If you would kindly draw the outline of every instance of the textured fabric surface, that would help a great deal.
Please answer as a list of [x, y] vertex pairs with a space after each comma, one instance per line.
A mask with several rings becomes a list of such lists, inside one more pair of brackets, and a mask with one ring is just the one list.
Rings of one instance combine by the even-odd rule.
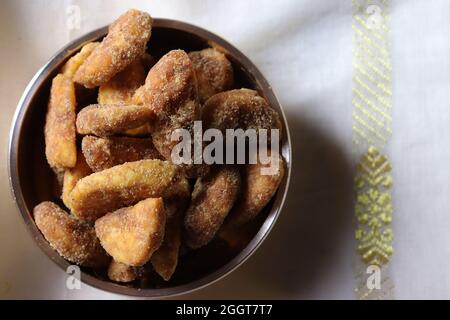
[[[2, 112], [0, 118], [0, 156], [6, 160], [8, 136], [12, 117], [21, 93], [33, 75], [55, 52], [69, 41], [95, 28], [105, 25], [131, 6], [145, 10], [154, 16], [183, 20], [210, 30], [225, 38], [245, 53], [260, 69], [270, 82], [286, 112], [293, 141], [293, 169], [290, 190], [284, 210], [270, 235], [254, 255], [234, 273], [208, 287], [181, 298], [277, 298], [336, 299], [353, 298], [355, 249], [352, 193], [354, 156], [352, 152], [352, 6], [351, 0], [219, 1], [95, 1], [91, 0], [53, 1], [3, 0], [0, 12], [0, 35], [1, 51], [0, 96], [2, 100]], [[390, 265], [396, 298], [450, 298], [450, 214], [448, 210], [450, 186], [450, 153], [446, 147], [450, 142], [450, 40], [449, 0], [391, 0], [392, 73], [393, 83], [392, 135], [388, 149], [393, 170], [393, 204], [394, 252]], [[50, 261], [32, 241], [12, 200], [5, 161], [1, 161], [0, 177], [0, 298], [124, 298], [83, 285], [81, 290], [66, 290], [66, 274]], [[79, 6], [81, 14], [80, 29], [69, 29], [66, 24], [72, 5]]]

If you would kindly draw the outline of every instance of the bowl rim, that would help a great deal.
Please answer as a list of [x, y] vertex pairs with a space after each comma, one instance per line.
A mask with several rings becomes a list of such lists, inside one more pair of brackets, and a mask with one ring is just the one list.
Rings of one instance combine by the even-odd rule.
[[[232, 259], [214, 271], [195, 280], [184, 284], [166, 288], [148, 289], [129, 287], [100, 279], [81, 270], [80, 278], [81, 282], [106, 292], [122, 295], [153, 298], [171, 297], [192, 292], [198, 290], [214, 283], [225, 277], [242, 265], [258, 248], [267, 237], [274, 225], [283, 207], [288, 191], [291, 175], [291, 161], [292, 151], [291, 140], [287, 121], [282, 107], [268, 82], [259, 70], [247, 57], [231, 44], [221, 37], [200, 27], [181, 21], [162, 18], [153, 18], [153, 27], [174, 29], [194, 34], [225, 49], [227, 53], [241, 63], [254, 78], [258, 86], [272, 105], [276, 104], [283, 123], [284, 130], [283, 134], [285, 142], [281, 144], [281, 151], [286, 163], [286, 172], [272, 208], [277, 207], [271, 210], [260, 228], [245, 248]], [[51, 57], [34, 75], [26, 87], [19, 101], [11, 123], [9, 138], [7, 163], [10, 188], [14, 202], [18, 208], [30, 234], [44, 253], [65, 272], [71, 264], [60, 256], [57, 252], [53, 250], [37, 228], [25, 202], [19, 177], [17, 157], [22, 124], [26, 113], [30, 107], [33, 98], [42, 84], [61, 62], [63, 60], [77, 51], [86, 43], [106, 35], [108, 27], [104, 26], [87, 33], [70, 42]]]

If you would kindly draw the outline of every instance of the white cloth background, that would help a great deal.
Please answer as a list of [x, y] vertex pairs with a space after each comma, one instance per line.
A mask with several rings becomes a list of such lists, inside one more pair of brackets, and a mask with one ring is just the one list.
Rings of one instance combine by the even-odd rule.
[[[107, 24], [128, 8], [134, 7], [149, 11], [153, 16], [183, 20], [208, 29], [227, 39], [245, 53], [261, 70], [269, 80], [285, 109], [293, 140], [293, 175], [287, 203], [272, 233], [249, 261], [226, 278], [206, 288], [180, 298], [276, 298], [337, 299], [354, 298], [354, 278], [353, 274], [354, 250], [352, 212], [352, 138], [351, 119], [352, 53], [351, 0], [233, 1], [167, 1], [19, 0], [2, 0], [0, 12], [0, 96], [1, 100], [0, 133], [1, 154], [0, 189], [0, 298], [44, 298], [67, 299], [92, 298], [124, 298], [83, 285], [81, 290], [68, 291], [65, 287], [65, 274], [40, 251], [27, 232], [10, 194], [6, 166], [7, 142], [11, 119], [21, 93], [35, 72], [60, 48], [70, 40], [90, 30]], [[393, 130], [390, 147], [394, 184], [393, 189], [395, 250], [391, 265], [396, 298], [450, 298], [450, 153], [447, 149], [450, 142], [450, 39], [450, 0], [392, 0]], [[80, 30], [68, 30], [66, 8], [71, 5], [80, 5], [82, 18]]]

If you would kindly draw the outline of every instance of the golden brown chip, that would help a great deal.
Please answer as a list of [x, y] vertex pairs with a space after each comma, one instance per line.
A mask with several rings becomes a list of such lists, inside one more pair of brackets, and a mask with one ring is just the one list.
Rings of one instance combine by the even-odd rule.
[[237, 198], [240, 188], [240, 175], [238, 170], [234, 168], [223, 166], [211, 171], [210, 174], [197, 180], [193, 190], [191, 203], [186, 213], [184, 223], [186, 234], [186, 241], [188, 246], [193, 249], [201, 247], [207, 244], [213, 238], [231, 209]]
[[186, 179], [179, 176], [176, 166], [166, 161], [156, 160], [140, 160], [142, 161], [130, 162], [97, 172], [79, 180], [75, 187], [70, 194], [70, 206], [73, 214], [83, 220], [93, 221], [107, 213], [125, 206], [132, 205], [141, 200], [153, 197], [170, 197], [177, 188], [175, 186]]
[[123, 70], [134, 61], [143, 55], [146, 49], [146, 45], [150, 37], [151, 33], [152, 19], [149, 14], [133, 9], [131, 9], [122, 15], [114, 22], [110, 25], [108, 34], [99, 45], [93, 51], [75, 73], [74, 77], [74, 81], [90, 88], [104, 84], [110, 80], [115, 75]]
[[77, 116], [76, 122], [77, 132], [80, 134], [93, 134], [99, 136], [109, 136], [123, 131], [128, 129], [132, 129], [147, 123], [154, 117], [153, 112], [145, 106], [139, 105], [124, 105], [118, 104], [116, 105], [91, 105], [82, 109]]
[[194, 69], [188, 55], [182, 50], [173, 50], [161, 58], [149, 72], [145, 84], [145, 88], [143, 96], [144, 104], [149, 108], [154, 111], [157, 117], [153, 127], [153, 141], [156, 147], [163, 156], [167, 159], [171, 158], [172, 148], [178, 143], [171, 140], [171, 136], [172, 132], [177, 129], [191, 129], [194, 120], [200, 120], [200, 110], [197, 98], [197, 87], [195, 81]]
[[82, 151], [91, 169], [95, 172], [101, 171], [126, 162], [131, 162], [146, 159], [162, 159], [162, 157], [153, 145], [151, 138], [112, 137], [104, 138], [100, 138], [92, 136], [85, 136], [82, 141]]
[[92, 173], [91, 169], [86, 162], [85, 158], [82, 152], [78, 152], [76, 164], [74, 168], [68, 169], [64, 172], [63, 186], [62, 197], [61, 197], [65, 205], [70, 209], [70, 194], [73, 189], [78, 181], [82, 178]]
[[151, 69], [148, 74], [145, 83], [145, 88], [143, 94], [143, 101], [148, 107], [152, 109], [159, 118], [165, 118], [174, 114], [179, 109], [183, 109], [184, 105], [192, 101], [197, 102], [197, 87], [195, 79], [195, 75], [192, 63], [185, 51], [181, 50], [172, 50], [161, 58]]
[[89, 42], [82, 47], [81, 51], [77, 53], [77, 54], [70, 58], [62, 68], [61, 72], [67, 77], [71, 79], [72, 79], [74, 75], [78, 69], [81, 65], [98, 45], [101, 44], [98, 42]]
[[164, 280], [168, 281], [174, 273], [178, 263], [178, 259], [181, 243], [182, 221], [186, 210], [190, 200], [191, 190], [189, 183], [186, 179], [182, 179], [181, 181], [172, 187], [172, 195], [168, 197], [164, 198], [164, 202], [166, 215], [166, 227], [164, 240], [160, 248], [154, 252], [151, 259], [151, 263], [155, 272], [159, 274]]
[[[172, 140], [172, 133], [178, 129], [186, 129], [192, 136], [194, 121], [200, 119], [200, 106], [198, 102], [198, 95], [195, 74], [192, 63], [186, 53], [182, 50], [172, 50], [160, 59], [153, 67], [148, 74], [145, 84], [145, 88], [143, 92], [143, 104], [156, 113], [156, 119], [152, 126], [152, 134], [153, 142], [158, 151], [168, 160], [172, 160], [171, 156], [172, 150], [179, 142]], [[186, 173], [190, 176], [195, 176], [197, 170], [193, 169], [194, 165], [186, 165]], [[191, 149], [193, 152], [193, 145]]]
[[167, 218], [165, 235], [164, 240], [160, 248], [152, 254], [151, 262], [154, 269], [163, 279], [167, 281], [170, 279], [174, 272], [178, 263], [179, 250], [181, 243], [182, 221], [186, 210], [190, 200], [191, 192], [189, 182], [185, 179], [174, 186], [172, 190], [173, 192], [172, 196], [164, 198], [165, 209]]
[[190, 52], [189, 56], [193, 64], [197, 78], [198, 84], [199, 99], [202, 104], [210, 97], [217, 93], [231, 89], [233, 85], [233, 69], [231, 64], [225, 56], [224, 54], [212, 48], [208, 48], [200, 51]]
[[182, 224], [181, 220], [179, 216], [176, 215], [167, 221], [165, 231], [164, 239], [161, 246], [153, 254], [150, 261], [155, 271], [166, 281], [168, 281], [174, 273], [178, 263], [179, 250], [181, 242], [181, 236]]
[[100, 267], [108, 265], [109, 259], [99, 242], [97, 238], [93, 227], [78, 220], [68, 214], [55, 203], [46, 201], [41, 203], [35, 207], [33, 211], [35, 222], [37, 226], [51, 246], [56, 251], [64, 258], [72, 262], [83, 266], [92, 267]]
[[115, 261], [123, 263], [130, 266], [142, 266], [149, 260], [155, 250], [161, 246], [164, 236], [166, 217], [162, 198], [149, 198], [138, 203], [132, 207], [122, 208], [114, 212], [106, 214], [95, 222], [95, 231], [104, 249], [113, 257]]
[[[100, 86], [98, 94], [98, 103], [102, 105], [109, 104], [124, 104], [126, 105], [141, 104], [143, 103], [139, 99], [139, 93], [135, 94], [137, 89], [142, 88], [143, 84], [144, 84], [147, 72], [145, 70], [148, 64], [150, 64], [153, 58], [150, 55], [146, 54], [141, 58], [134, 62], [124, 70], [115, 76], [104, 85]], [[135, 128], [124, 131], [123, 134], [131, 136], [136, 136], [149, 135], [151, 127], [149, 123], [145, 123], [145, 124]], [[139, 103], [134, 103], [136, 101]]]
[[125, 104], [127, 105], [132, 104], [132, 98], [135, 92], [145, 81], [146, 75], [141, 58], [132, 63], [106, 83], [99, 87], [98, 98], [98, 103], [102, 105], [109, 104]]
[[76, 102], [74, 82], [60, 73], [53, 79], [52, 84], [45, 125], [45, 151], [48, 163], [52, 167], [58, 169], [70, 168], [74, 167], [77, 159], [75, 122]]
[[216, 94], [207, 100], [203, 107], [202, 114], [202, 118], [205, 128], [215, 128], [224, 131], [227, 129], [233, 129], [240, 128], [245, 130], [249, 128], [256, 129], [276, 129], [281, 130], [281, 123], [278, 114], [274, 109], [270, 107], [266, 100], [260, 96], [256, 91], [247, 89], [237, 89]]
[[125, 283], [134, 281], [135, 280], [137, 276], [133, 268], [133, 267], [127, 265], [116, 261], [112, 260], [109, 266], [107, 271], [109, 279], [110, 279], [117, 282], [121, 282]]
[[[231, 227], [240, 226], [255, 218], [258, 214], [269, 202], [277, 190], [284, 175], [285, 169], [284, 159], [277, 152], [272, 151], [270, 154], [272, 159], [270, 164], [263, 164], [259, 163], [246, 165], [245, 171], [243, 176], [242, 185], [242, 192], [240, 198], [228, 216], [225, 225]], [[260, 170], [264, 168], [268, 169], [272, 168], [271, 172], [264, 173]]]
[[[124, 134], [131, 136], [141, 136], [150, 135], [151, 133], [152, 127], [150, 123], [147, 123], [143, 125], [133, 129], [129, 129], [124, 132]], [[131, 99], [131, 103], [137, 105], [143, 105], [143, 94], [145, 89], [145, 85], [143, 85], [136, 89]]]

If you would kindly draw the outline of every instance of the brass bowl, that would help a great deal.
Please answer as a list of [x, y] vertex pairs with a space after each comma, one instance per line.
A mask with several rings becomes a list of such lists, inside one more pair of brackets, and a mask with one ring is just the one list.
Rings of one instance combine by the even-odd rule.
[[[235, 73], [236, 88], [245, 87], [255, 89], [270, 102], [271, 106], [279, 112], [283, 126], [283, 136], [280, 148], [287, 165], [286, 174], [274, 198], [247, 231], [248, 237], [244, 243], [231, 249], [219, 240], [214, 240], [206, 247], [183, 256], [172, 279], [168, 282], [156, 279], [142, 280], [127, 284], [114, 283], [107, 279], [106, 274], [100, 274], [86, 268], [81, 268], [81, 281], [94, 287], [113, 293], [145, 297], [165, 297], [189, 292], [206, 286], [224, 277], [234, 270], [253, 254], [269, 233], [281, 210], [287, 193], [291, 168], [291, 146], [288, 127], [283, 111], [269, 84], [253, 63], [232, 45], [215, 34], [195, 26], [183, 22], [165, 19], [154, 19], [154, 23], [148, 52], [157, 59], [171, 49], [198, 50], [212, 46], [220, 48], [232, 63]], [[16, 203], [28, 229], [41, 250], [62, 269], [66, 270], [70, 263], [61, 257], [49, 245], [35, 225], [32, 214], [33, 207], [42, 201], [48, 200], [57, 201], [53, 187], [54, 176], [46, 161], [44, 147], [44, 136], [43, 132], [45, 116], [51, 81], [63, 64], [87, 42], [99, 40], [107, 34], [107, 27], [103, 27], [85, 35], [67, 45], [53, 56], [34, 76], [26, 88], [19, 102], [13, 119], [10, 133], [8, 163], [10, 183]]]

